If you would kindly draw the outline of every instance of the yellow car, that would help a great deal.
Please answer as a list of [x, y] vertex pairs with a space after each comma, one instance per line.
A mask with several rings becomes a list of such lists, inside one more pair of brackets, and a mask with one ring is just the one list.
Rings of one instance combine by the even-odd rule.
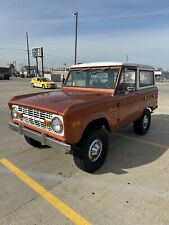
[[45, 89], [46, 88], [56, 88], [56, 83], [52, 81], [47, 78], [39, 77], [34, 77], [33, 79], [32, 77], [31, 83], [32, 87], [40, 87]]

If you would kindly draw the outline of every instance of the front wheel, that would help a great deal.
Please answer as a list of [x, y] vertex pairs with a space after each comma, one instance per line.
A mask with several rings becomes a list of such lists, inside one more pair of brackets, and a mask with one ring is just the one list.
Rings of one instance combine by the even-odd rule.
[[143, 114], [139, 119], [134, 122], [133, 127], [136, 134], [145, 135], [149, 130], [151, 123], [151, 112], [147, 109], [146, 109]]
[[91, 173], [94, 172], [100, 168], [104, 162], [107, 154], [108, 149], [109, 139], [107, 132], [103, 129], [99, 129], [92, 133], [86, 138], [82, 142], [78, 147], [78, 148], [74, 150], [73, 154], [73, 158], [75, 163], [77, 167], [84, 171]]

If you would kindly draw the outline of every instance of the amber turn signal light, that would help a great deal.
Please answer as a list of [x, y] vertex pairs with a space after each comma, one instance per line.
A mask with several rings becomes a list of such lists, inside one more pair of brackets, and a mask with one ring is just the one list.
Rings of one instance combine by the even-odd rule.
[[51, 127], [51, 120], [49, 120], [45, 119], [44, 121], [44, 125], [49, 127], [50, 125]]

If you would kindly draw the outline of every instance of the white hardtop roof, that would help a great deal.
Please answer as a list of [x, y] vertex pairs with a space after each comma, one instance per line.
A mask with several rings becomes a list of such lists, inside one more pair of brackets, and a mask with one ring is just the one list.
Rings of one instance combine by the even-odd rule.
[[104, 67], [111, 66], [132, 66], [130, 67], [134, 66], [133, 67], [145, 68], [154, 70], [154, 67], [146, 65], [140, 64], [126, 63], [128, 62], [123, 63], [125, 62], [93, 62], [91, 63], [86, 63], [82, 64], [74, 65], [70, 67], [71, 69], [75, 68], [92, 67], [102, 67], [106, 66]]

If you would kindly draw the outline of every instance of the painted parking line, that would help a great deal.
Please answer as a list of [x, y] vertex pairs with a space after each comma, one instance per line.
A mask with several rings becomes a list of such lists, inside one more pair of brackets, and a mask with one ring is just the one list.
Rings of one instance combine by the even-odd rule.
[[4, 159], [0, 159], [0, 163], [8, 169], [14, 174], [21, 180], [25, 183], [30, 187], [42, 197], [46, 200], [55, 208], [68, 218], [75, 224], [80, 225], [91, 225], [91, 223], [84, 218], [79, 214], [72, 209], [66, 204], [43, 187], [38, 183], [35, 181], [21, 170], [9, 161], [7, 159], [3, 158]]
[[113, 133], [113, 135], [119, 136], [125, 138], [136, 141], [142, 143], [150, 145], [161, 148], [167, 150], [165, 149], [169, 149], [169, 146], [163, 145], [153, 142], [142, 139], [135, 138], [130, 136], [124, 135], [117, 133]]

